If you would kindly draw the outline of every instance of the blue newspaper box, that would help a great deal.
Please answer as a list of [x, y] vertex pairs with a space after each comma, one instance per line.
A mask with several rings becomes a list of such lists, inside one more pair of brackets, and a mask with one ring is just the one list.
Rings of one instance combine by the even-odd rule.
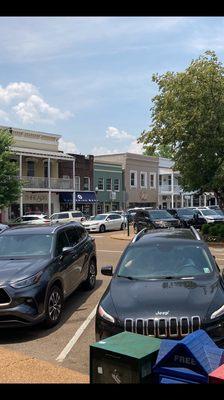
[[197, 330], [180, 341], [174, 340], [168, 340], [164, 339], [161, 344], [155, 365], [153, 369], [155, 380], [158, 383], [168, 383], [169, 379], [181, 381], [184, 383], [208, 383], [208, 374], [216, 369], [216, 368], [224, 363], [224, 350], [219, 348], [212, 340], [206, 332], [202, 330]]

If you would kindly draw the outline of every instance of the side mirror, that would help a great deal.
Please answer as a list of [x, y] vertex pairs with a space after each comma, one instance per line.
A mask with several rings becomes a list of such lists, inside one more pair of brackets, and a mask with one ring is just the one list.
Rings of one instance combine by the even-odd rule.
[[107, 265], [109, 266], [105, 266], [101, 268], [101, 272], [103, 275], [112, 276], [113, 276], [113, 266], [111, 265]]
[[70, 253], [73, 249], [73, 247], [64, 247], [62, 250], [62, 255], [66, 255]]
[[111, 221], [111, 218], [107, 218], [106, 221]]

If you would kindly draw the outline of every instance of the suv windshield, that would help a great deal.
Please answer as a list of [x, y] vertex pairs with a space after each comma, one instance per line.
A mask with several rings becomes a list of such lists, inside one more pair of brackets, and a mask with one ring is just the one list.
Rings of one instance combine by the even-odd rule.
[[171, 243], [169, 240], [169, 243], [151, 243], [144, 247], [142, 246], [134, 246], [129, 248], [120, 265], [118, 276], [140, 279], [165, 279], [169, 277], [174, 277], [178, 278], [185, 277], [191, 277], [209, 274], [214, 270], [208, 255], [203, 247], [192, 244], [187, 244]]
[[150, 217], [154, 220], [161, 219], [168, 219], [172, 218], [171, 214], [169, 213], [165, 210], [156, 210], [154, 211], [150, 211], [149, 213]]
[[178, 215], [181, 216], [187, 215], [192, 216], [194, 215], [195, 211], [192, 209], [178, 209], [177, 212]]
[[24, 256], [43, 256], [50, 255], [51, 248], [52, 242], [52, 235], [40, 234], [18, 234], [14, 235], [12, 234], [10, 235], [0, 236], [0, 257], [17, 257]]
[[209, 209], [204, 209], [202, 210], [203, 209], [200, 210], [202, 214], [206, 216], [214, 215], [218, 216], [217, 215], [216, 211]]

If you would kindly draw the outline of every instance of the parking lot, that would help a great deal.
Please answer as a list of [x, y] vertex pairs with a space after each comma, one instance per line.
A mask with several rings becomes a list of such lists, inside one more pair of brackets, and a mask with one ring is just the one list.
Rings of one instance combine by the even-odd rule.
[[[5, 329], [0, 331], [0, 345], [12, 350], [16, 350], [33, 357], [60, 365], [85, 374], [89, 374], [89, 345], [95, 342], [94, 327], [94, 318], [96, 306], [107, 286], [111, 277], [103, 276], [100, 272], [101, 267], [105, 265], [111, 265], [115, 266], [128, 241], [124, 240], [112, 239], [111, 236], [121, 235], [121, 232], [108, 232], [103, 234], [96, 234], [92, 235], [96, 241], [98, 264], [98, 272], [97, 283], [94, 291], [90, 292], [85, 292], [79, 289], [67, 299], [65, 306], [65, 310], [60, 323], [57, 327], [47, 330], [40, 326], [29, 328]], [[220, 268], [224, 268], [224, 249], [221, 247], [211, 247], [212, 254], [216, 257], [216, 260]]]

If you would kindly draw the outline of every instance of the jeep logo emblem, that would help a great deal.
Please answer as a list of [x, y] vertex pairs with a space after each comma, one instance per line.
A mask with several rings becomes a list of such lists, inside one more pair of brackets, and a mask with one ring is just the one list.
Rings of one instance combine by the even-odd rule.
[[156, 315], [161, 316], [167, 316], [168, 315], [170, 311], [158, 311], [154, 314]]

